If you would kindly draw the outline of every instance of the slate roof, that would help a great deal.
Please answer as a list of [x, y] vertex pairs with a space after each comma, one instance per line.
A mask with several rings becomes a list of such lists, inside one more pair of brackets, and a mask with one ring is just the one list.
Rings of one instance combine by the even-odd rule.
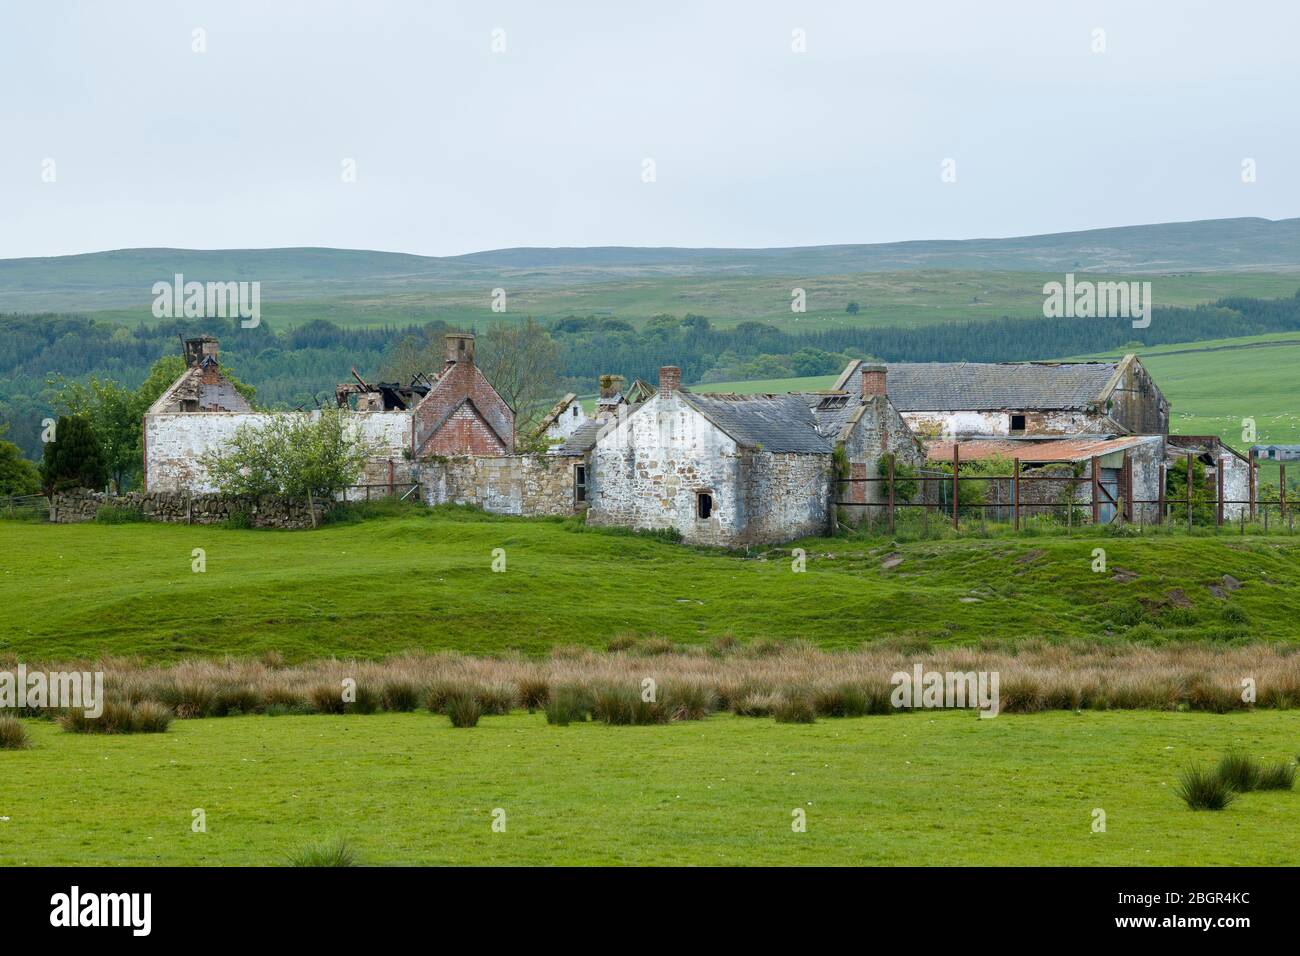
[[832, 452], [832, 436], [823, 433], [813, 408], [805, 396], [796, 394], [766, 395], [696, 394], [681, 388], [678, 395], [741, 445], [753, 448], [761, 446], [763, 451], [777, 453], [828, 454]]
[[[886, 389], [893, 406], [901, 412], [1015, 409], [1081, 409], [1098, 400], [1120, 363], [1106, 363], [900, 363], [887, 365]], [[857, 398], [861, 393], [861, 376], [851, 373], [841, 385]]]

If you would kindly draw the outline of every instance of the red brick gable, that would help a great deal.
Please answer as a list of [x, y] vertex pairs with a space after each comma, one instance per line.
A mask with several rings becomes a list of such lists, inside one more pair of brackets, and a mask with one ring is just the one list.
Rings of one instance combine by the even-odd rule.
[[439, 377], [433, 388], [415, 408], [413, 414], [414, 441], [417, 458], [435, 455], [450, 457], [465, 455], [497, 455], [514, 451], [514, 413], [476, 366], [468, 363], [451, 363]]

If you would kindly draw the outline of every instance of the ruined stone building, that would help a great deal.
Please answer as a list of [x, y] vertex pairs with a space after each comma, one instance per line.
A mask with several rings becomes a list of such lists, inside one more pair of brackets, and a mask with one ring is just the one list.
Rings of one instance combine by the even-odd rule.
[[[1169, 430], [1169, 404], [1135, 355], [1131, 354], [1116, 362], [1006, 363], [897, 363], [889, 365], [890, 399], [916, 433], [925, 437], [1102, 434], [1167, 434]], [[834, 388], [853, 390], [860, 362], [849, 363]]]
[[1236, 519], [1249, 512], [1253, 471], [1249, 459], [1226, 444], [1217, 436], [1179, 436], [1168, 436], [1166, 450], [1167, 468], [1184, 467], [1189, 453], [1204, 466], [1206, 490], [1217, 499], [1219, 470], [1223, 470], [1224, 494], [1224, 511], [1225, 519]]
[[658, 393], [600, 432], [590, 452], [589, 523], [648, 529], [677, 529], [689, 543], [731, 546], [785, 540], [828, 532], [836, 521], [837, 462], [872, 470], [883, 455], [896, 450], [911, 464], [921, 464], [921, 451], [884, 393], [884, 371], [873, 367], [865, 398], [852, 399], [844, 392], [749, 396], [695, 393], [681, 387], [678, 368], [661, 368]]
[[[584, 512], [590, 524], [676, 530], [690, 543], [730, 546], [786, 541], [881, 515], [888, 491], [885, 478], [890, 460], [904, 481], [921, 478], [919, 501], [938, 506], [947, 488], [935, 468], [958, 454], [962, 463], [1020, 459], [1022, 474], [1042, 477], [1019, 484], [1025, 509], [1091, 505], [1095, 461], [1102, 522], [1126, 512], [1137, 521], [1156, 519], [1162, 468], [1190, 452], [1206, 464], [1210, 482], [1223, 467], [1227, 498], [1249, 498], [1249, 462], [1212, 436], [1168, 436], [1169, 404], [1133, 355], [1118, 362], [998, 364], [943, 363], [883, 365], [851, 362], [832, 389], [818, 392], [754, 395], [696, 393], [681, 386], [678, 368], [663, 367], [657, 388], [605, 374], [590, 415], [575, 394], [567, 394], [545, 415], [531, 438], [546, 444], [538, 453], [517, 453], [514, 411], [478, 368], [472, 334], [448, 334], [443, 366], [408, 383], [369, 382], [353, 369], [353, 380], [337, 386], [336, 400], [375, 449], [359, 482], [369, 486], [416, 486], [427, 504], [462, 503], [512, 515], [572, 515]], [[146, 491], [213, 491], [200, 457], [229, 441], [239, 427], [269, 422], [277, 415], [316, 415], [320, 412], [265, 413], [253, 410], [222, 373], [216, 339], [198, 338], [185, 343], [186, 370], [144, 415]], [[1011, 484], [1004, 478], [987, 481], [993, 505], [1011, 506]], [[1232, 517], [1244, 505], [1224, 509]]]
[[[419, 482], [417, 463], [421, 456], [508, 454], [514, 449], [514, 413], [474, 364], [474, 337], [469, 334], [447, 335], [444, 368], [409, 385], [370, 385], [354, 373], [356, 382], [341, 384], [335, 392], [338, 405], [349, 410], [358, 433], [374, 448], [359, 483], [363, 485], [403, 485]], [[320, 412], [256, 412], [221, 372], [218, 340], [207, 336], [185, 342], [186, 370], [147, 411], [143, 419], [144, 483], [146, 491], [187, 491], [198, 494], [216, 491], [201, 460], [204, 454], [227, 444], [242, 425], [257, 427], [285, 414], [316, 418]]]

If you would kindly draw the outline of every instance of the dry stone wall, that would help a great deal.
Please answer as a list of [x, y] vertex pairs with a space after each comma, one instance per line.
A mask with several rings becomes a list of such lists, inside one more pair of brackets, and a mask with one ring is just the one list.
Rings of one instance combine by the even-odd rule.
[[[77, 523], [95, 520], [100, 509], [105, 507], [137, 512], [147, 521], [199, 524], [219, 523], [241, 514], [247, 515], [253, 526], [290, 529], [311, 527], [313, 523], [307, 501], [277, 497], [252, 498], [207, 494], [191, 496], [180, 492], [139, 492], [117, 495], [80, 490], [54, 495], [50, 515], [51, 520], [60, 523]], [[332, 509], [334, 502], [318, 501], [314, 503], [317, 523]]]

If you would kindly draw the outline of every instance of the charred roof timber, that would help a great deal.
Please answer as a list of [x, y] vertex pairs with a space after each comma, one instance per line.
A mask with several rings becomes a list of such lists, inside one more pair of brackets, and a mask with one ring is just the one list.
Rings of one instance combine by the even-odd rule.
[[406, 410], [412, 407], [429, 392], [431, 387], [425, 375], [419, 374], [407, 385], [385, 382], [367, 383], [353, 367], [352, 372], [355, 382], [340, 383], [336, 388], [336, 403], [340, 408], [351, 407], [350, 396], [357, 395], [356, 409], [360, 411], [381, 411]]

